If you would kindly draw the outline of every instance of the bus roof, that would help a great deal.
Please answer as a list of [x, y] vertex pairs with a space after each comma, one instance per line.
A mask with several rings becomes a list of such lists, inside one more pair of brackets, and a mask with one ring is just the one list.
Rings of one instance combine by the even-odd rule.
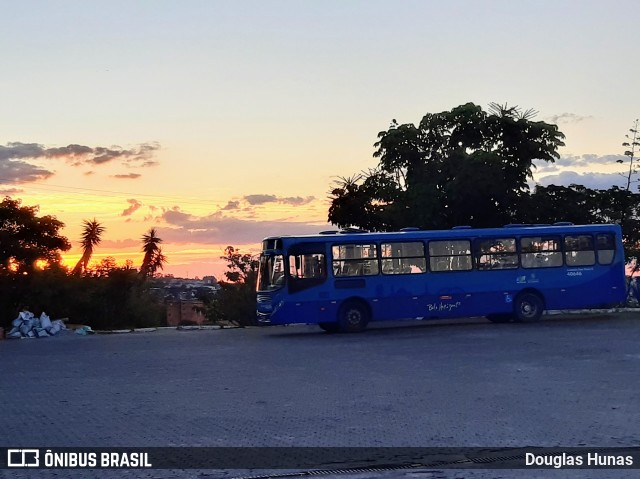
[[387, 232], [370, 232], [350, 229], [339, 231], [328, 231], [310, 235], [293, 235], [271, 236], [264, 238], [263, 243], [272, 240], [282, 240], [284, 246], [291, 243], [303, 241], [312, 243], [319, 242], [325, 242], [348, 243], [356, 241], [360, 242], [365, 239], [373, 241], [380, 240], [398, 240], [402, 239], [411, 240], [417, 240], [445, 238], [473, 238], [481, 236], [496, 237], [503, 237], [513, 235], [549, 235], [567, 233], [620, 232], [620, 226], [616, 224], [606, 224], [574, 225], [570, 223], [558, 223], [551, 225], [536, 225], [512, 224], [496, 228], [474, 228], [466, 226], [455, 227], [448, 230], [422, 230], [414, 228], [405, 228], [399, 231]]

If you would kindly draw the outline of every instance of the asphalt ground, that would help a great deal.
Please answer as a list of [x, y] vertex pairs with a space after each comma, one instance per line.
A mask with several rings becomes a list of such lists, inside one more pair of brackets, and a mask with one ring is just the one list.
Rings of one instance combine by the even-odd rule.
[[[294, 326], [201, 331], [163, 331], [82, 337], [72, 334], [43, 339], [0, 341], [0, 447], [241, 447], [461, 447], [586, 446], [597, 447], [640, 446], [640, 312], [614, 314], [551, 316], [536, 324], [493, 324], [480, 319], [374, 324], [362, 334], [329, 335], [312, 326]], [[338, 476], [353, 479], [398, 477], [419, 479], [442, 478], [517, 477], [640, 478], [640, 470], [416, 470], [343, 472]], [[224, 478], [284, 473], [280, 471], [230, 470], [0, 470], [0, 477], [171, 477]]]

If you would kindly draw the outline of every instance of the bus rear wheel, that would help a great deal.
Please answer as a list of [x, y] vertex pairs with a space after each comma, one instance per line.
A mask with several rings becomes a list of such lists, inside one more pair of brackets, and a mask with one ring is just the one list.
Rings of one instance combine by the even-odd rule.
[[516, 297], [514, 304], [514, 312], [515, 320], [519, 322], [534, 322], [540, 319], [544, 310], [544, 303], [542, 299], [538, 294], [530, 292], [522, 293]]
[[369, 313], [366, 305], [359, 301], [350, 300], [341, 305], [338, 315], [338, 323], [340, 331], [350, 333], [363, 331], [366, 327], [369, 321]]

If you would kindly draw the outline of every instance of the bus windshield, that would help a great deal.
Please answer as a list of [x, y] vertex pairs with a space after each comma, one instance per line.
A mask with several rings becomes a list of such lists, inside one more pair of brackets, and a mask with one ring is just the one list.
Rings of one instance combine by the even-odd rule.
[[285, 285], [284, 264], [283, 255], [277, 254], [263, 254], [260, 256], [258, 278], [258, 291], [269, 291], [280, 288]]

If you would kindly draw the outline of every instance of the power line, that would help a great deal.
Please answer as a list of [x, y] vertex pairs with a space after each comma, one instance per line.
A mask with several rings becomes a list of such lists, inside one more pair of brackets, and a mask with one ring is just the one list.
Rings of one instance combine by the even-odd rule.
[[[148, 194], [136, 192], [117, 191], [88, 188], [75, 187], [63, 185], [49, 184], [44, 185], [37, 184], [28, 186], [29, 189], [35, 189], [47, 191], [61, 191], [52, 188], [60, 188], [70, 190], [69, 193], [81, 194], [87, 192], [90, 194], [97, 193], [104, 193], [125, 196], [134, 196], [158, 199], [156, 198], [179, 201], [190, 201], [203, 202], [202, 198], [183, 196], [172, 196], [166, 195]], [[213, 202], [223, 202], [226, 200], [210, 200]], [[0, 177], [0, 184], [5, 179]]]
[[[113, 201], [117, 201], [118, 198], [129, 199], [145, 198], [149, 200], [165, 200], [177, 203], [181, 206], [186, 205], [200, 207], [214, 208], [218, 210], [222, 209], [222, 205], [228, 203], [230, 199], [222, 200], [204, 200], [200, 198], [184, 196], [146, 194], [144, 193], [107, 190], [91, 188], [87, 188], [53, 184], [36, 184], [29, 185], [27, 189], [21, 193], [15, 193], [14, 196], [31, 194], [41, 192], [62, 193], [60, 201], [82, 201], [83, 203], [102, 204], [106, 203], [105, 198], [103, 194], [107, 194]], [[283, 212], [292, 211], [299, 211], [300, 206], [278, 203], [270, 203], [269, 207]], [[316, 209], [312, 205], [311, 209]], [[2, 178], [0, 178], [1, 185]]]

